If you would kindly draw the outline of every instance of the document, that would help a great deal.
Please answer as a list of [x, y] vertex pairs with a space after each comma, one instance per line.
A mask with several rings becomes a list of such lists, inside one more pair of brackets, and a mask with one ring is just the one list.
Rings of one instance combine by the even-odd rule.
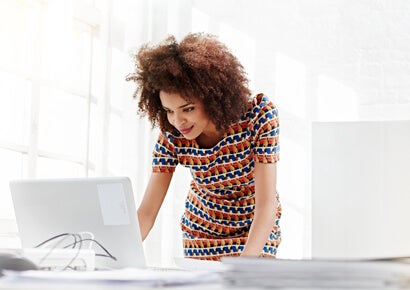
[[148, 286], [152, 287], [201, 284], [211, 284], [219, 282], [216, 273], [196, 271], [166, 270], [162, 271], [158, 270], [145, 269], [127, 268], [127, 269], [103, 271], [26, 271], [20, 272], [8, 271], [4, 271], [5, 277], [5, 282], [52, 283], [73, 283], [98, 285], [99, 284], [108, 284], [112, 285], [116, 283], [123, 285]]
[[284, 288], [345, 289], [380, 289], [384, 288], [403, 289], [410, 289], [410, 264], [406, 263], [387, 261], [327, 260], [293, 260], [262, 258], [256, 258], [228, 257], [221, 260], [226, 267], [225, 271], [221, 272], [223, 284], [235, 287], [244, 287], [248, 286], [273, 289]]

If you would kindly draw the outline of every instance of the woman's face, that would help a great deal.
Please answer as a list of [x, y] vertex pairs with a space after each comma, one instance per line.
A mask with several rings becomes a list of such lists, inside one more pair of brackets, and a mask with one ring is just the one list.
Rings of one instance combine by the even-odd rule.
[[190, 140], [195, 139], [202, 134], [206, 135], [210, 134], [214, 134], [215, 126], [205, 112], [203, 103], [197, 99], [193, 99], [190, 101], [185, 100], [179, 93], [168, 93], [160, 90], [160, 98], [163, 108], [166, 112], [169, 123], [177, 129], [185, 138]]

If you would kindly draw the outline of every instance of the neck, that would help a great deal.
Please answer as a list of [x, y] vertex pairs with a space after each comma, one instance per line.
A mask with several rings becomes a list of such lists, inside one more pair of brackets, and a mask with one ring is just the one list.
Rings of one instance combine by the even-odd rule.
[[224, 133], [224, 131], [222, 130], [214, 130], [216, 131], [204, 132], [197, 137], [196, 140], [196, 141], [200, 147], [206, 148], [210, 148], [216, 145], [219, 141], [223, 139]]

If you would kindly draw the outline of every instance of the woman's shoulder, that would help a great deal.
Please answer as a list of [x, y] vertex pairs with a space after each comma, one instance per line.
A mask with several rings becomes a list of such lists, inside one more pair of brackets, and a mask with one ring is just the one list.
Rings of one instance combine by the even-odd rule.
[[256, 95], [249, 101], [247, 114], [248, 118], [252, 119], [263, 114], [270, 112], [274, 114], [275, 115], [277, 115], [277, 109], [276, 105], [272, 102], [266, 94], [260, 93]]
[[279, 120], [278, 115], [278, 111], [276, 105], [271, 101], [267, 95], [261, 93], [253, 97], [249, 102], [249, 108], [246, 116], [247, 126], [248, 130], [253, 134], [259, 134], [262, 128], [266, 128], [273, 125], [277, 128]]

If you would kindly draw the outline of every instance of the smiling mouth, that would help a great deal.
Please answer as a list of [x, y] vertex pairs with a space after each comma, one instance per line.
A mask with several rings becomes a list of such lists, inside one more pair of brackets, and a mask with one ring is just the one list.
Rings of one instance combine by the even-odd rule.
[[192, 127], [183, 129], [179, 129], [180, 133], [182, 133], [184, 135], [188, 134], [191, 130], [192, 130], [193, 126]]

